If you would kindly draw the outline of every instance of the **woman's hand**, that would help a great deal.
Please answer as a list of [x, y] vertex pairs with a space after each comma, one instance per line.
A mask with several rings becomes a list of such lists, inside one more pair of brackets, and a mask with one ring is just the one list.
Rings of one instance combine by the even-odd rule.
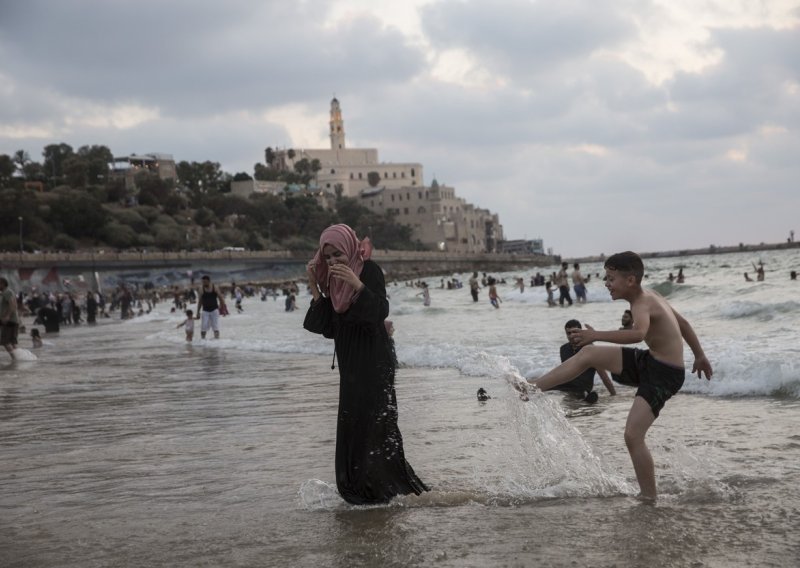
[[349, 285], [355, 290], [357, 291], [361, 290], [364, 285], [359, 278], [355, 274], [349, 266], [340, 263], [336, 263], [329, 267], [329, 273], [331, 277], [336, 278], [343, 281]]
[[313, 259], [307, 263], [307, 273], [308, 283], [310, 287], [315, 287], [317, 283], [316, 280], [316, 264]]

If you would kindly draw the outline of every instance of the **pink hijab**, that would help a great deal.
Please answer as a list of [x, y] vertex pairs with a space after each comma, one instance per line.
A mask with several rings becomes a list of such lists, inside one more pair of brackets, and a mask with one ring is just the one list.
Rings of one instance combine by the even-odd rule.
[[360, 276], [365, 261], [371, 257], [372, 247], [369, 237], [359, 241], [354, 230], [344, 224], [337, 224], [329, 227], [322, 232], [319, 242], [319, 248], [313, 259], [317, 281], [323, 293], [331, 298], [334, 309], [337, 313], [344, 313], [350, 306], [357, 292], [351, 286], [338, 279], [329, 279], [328, 266], [322, 255], [322, 250], [326, 245], [330, 245], [347, 256], [347, 264], [357, 276]]

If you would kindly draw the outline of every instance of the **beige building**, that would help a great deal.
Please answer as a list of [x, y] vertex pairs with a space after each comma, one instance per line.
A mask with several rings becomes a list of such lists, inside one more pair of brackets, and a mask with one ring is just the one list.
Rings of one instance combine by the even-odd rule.
[[503, 229], [496, 214], [475, 206], [456, 196], [454, 187], [440, 185], [434, 180], [429, 188], [424, 185], [422, 163], [379, 163], [377, 149], [350, 149], [346, 147], [344, 125], [339, 101], [335, 98], [331, 101], [330, 120], [331, 149], [309, 150], [293, 150], [291, 158], [289, 150], [276, 150], [272, 166], [281, 170], [294, 170], [294, 164], [303, 159], [319, 160], [321, 168], [316, 175], [316, 190], [334, 196], [339, 190], [343, 196], [358, 198], [362, 205], [377, 213], [391, 213], [397, 222], [412, 228], [413, 238], [433, 249], [465, 253], [498, 252], [499, 243], [503, 240]]
[[231, 181], [231, 194], [243, 197], [247, 197], [255, 193], [268, 193], [274, 195], [281, 195], [287, 183], [280, 181], [262, 181], [250, 179], [248, 180]]
[[413, 228], [413, 238], [435, 249], [453, 252], [475, 253], [482, 252], [497, 252], [498, 243], [503, 240], [503, 229], [498, 216], [486, 209], [479, 208], [456, 196], [454, 188], [439, 184], [435, 179], [429, 187], [379, 188], [361, 192], [360, 199], [362, 205], [378, 213], [392, 213], [397, 222]]
[[377, 148], [361, 148], [351, 149], [346, 147], [344, 124], [339, 101], [335, 98], [331, 101], [330, 120], [330, 133], [331, 149], [293, 149], [291, 158], [289, 149], [277, 150], [272, 166], [280, 170], [294, 170], [294, 164], [303, 159], [311, 161], [319, 160], [321, 168], [316, 177], [316, 184], [319, 189], [336, 193], [337, 186], [341, 188], [342, 195], [348, 197], [357, 197], [360, 191], [374, 187], [387, 187], [396, 188], [408, 186], [421, 186], [423, 182], [423, 172], [422, 165], [418, 163], [383, 163], [379, 161]]
[[111, 167], [110, 173], [112, 177], [124, 178], [126, 188], [131, 189], [135, 188], [135, 177], [139, 172], [148, 171], [157, 174], [161, 180], [177, 180], [177, 174], [176, 165], [173, 156], [169, 154], [157, 153], [142, 155], [134, 155], [119, 157], [115, 157]]

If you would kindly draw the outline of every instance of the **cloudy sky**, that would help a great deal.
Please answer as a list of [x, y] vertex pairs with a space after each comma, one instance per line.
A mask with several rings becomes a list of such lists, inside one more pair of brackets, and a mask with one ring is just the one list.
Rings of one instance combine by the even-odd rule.
[[377, 147], [384, 162], [422, 162], [426, 179], [454, 186], [458, 195], [499, 214], [508, 238], [542, 238], [552, 251], [569, 256], [609, 253], [624, 249], [648, 251], [731, 244], [785, 241], [793, 228], [800, 235], [800, 0], [282, 0], [250, 1], [0, 0], [0, 154], [26, 149], [36, 161], [49, 143], [105, 144], [117, 155], [165, 151], [179, 160], [218, 161], [227, 172], [251, 171], [266, 147], [327, 148], [329, 100], [335, 95], [342, 103], [348, 147]]

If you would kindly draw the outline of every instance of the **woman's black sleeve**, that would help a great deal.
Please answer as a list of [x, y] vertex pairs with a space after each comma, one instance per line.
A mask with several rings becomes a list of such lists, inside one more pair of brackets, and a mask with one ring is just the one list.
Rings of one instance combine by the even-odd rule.
[[304, 320], [303, 327], [310, 332], [320, 334], [327, 338], [334, 338], [333, 321], [332, 322], [333, 307], [330, 299], [325, 297], [321, 297], [316, 301], [312, 301]]

